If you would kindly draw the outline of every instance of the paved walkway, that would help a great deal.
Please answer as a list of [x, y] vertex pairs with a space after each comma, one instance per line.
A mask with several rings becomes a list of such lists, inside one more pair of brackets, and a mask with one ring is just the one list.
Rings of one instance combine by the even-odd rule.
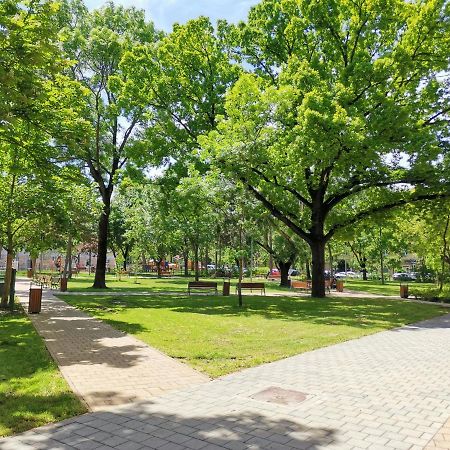
[[63, 449], [161, 449], [165, 450], [200, 449], [329, 449], [351, 450], [362, 449], [405, 449], [414, 450], [447, 448], [444, 440], [450, 415], [450, 314], [442, 317], [394, 330], [379, 333], [267, 364], [154, 398], [150, 401], [116, 407], [71, 419], [59, 424], [43, 427], [0, 441], [0, 450]]
[[[62, 373], [75, 393], [79, 394], [91, 411], [109, 406], [147, 400], [157, 395], [161, 395], [169, 391], [203, 383], [209, 380], [206, 376], [156, 350], [131, 336], [114, 329], [102, 321], [97, 320], [54, 297], [50, 291], [44, 290], [43, 295], [42, 310], [41, 314], [31, 314], [30, 317], [36, 329], [45, 340], [46, 346], [59, 366]], [[21, 281], [16, 284], [16, 293], [27, 311], [29, 282]]]

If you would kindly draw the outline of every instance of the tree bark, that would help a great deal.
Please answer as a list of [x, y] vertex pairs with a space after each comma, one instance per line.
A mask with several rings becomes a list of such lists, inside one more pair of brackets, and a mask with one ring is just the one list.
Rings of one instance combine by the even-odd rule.
[[36, 271], [37, 257], [33, 256], [31, 260], [31, 267], [33, 276], [35, 275]]
[[195, 272], [195, 281], [199, 281], [200, 274], [199, 273], [199, 246], [196, 242], [194, 245], [194, 262], [195, 268], [194, 266]]
[[442, 292], [444, 283], [445, 271], [446, 256], [447, 250], [447, 233], [449, 229], [450, 223], [450, 215], [447, 215], [446, 224], [444, 229], [443, 238], [442, 260], [441, 274], [439, 284], [439, 292]]
[[363, 280], [366, 281], [367, 281], [367, 271], [366, 262], [366, 258], [364, 257], [361, 263], [361, 269], [363, 276]]
[[311, 280], [311, 274], [310, 265], [309, 261], [306, 261], [305, 267], [306, 271], [306, 276], [307, 280]]
[[280, 272], [280, 287], [289, 287], [289, 270], [292, 264], [291, 261], [284, 262], [282, 261], [277, 261], [277, 264], [279, 268]]
[[108, 243], [108, 237], [109, 219], [111, 210], [110, 205], [110, 193], [107, 196], [103, 198], [103, 210], [99, 220], [98, 231], [97, 261], [93, 288], [102, 289], [106, 289], [106, 266]]
[[184, 267], [184, 276], [187, 277], [189, 276], [189, 252], [190, 251], [187, 250], [183, 251]]
[[12, 277], [12, 265], [14, 256], [14, 252], [13, 241], [12, 233], [8, 232], [7, 241], [7, 249], [6, 247], [7, 252], [6, 267], [4, 283], [4, 288], [2, 297], [1, 302], [1, 308], [7, 308], [9, 299], [11, 281]]
[[385, 284], [384, 269], [384, 258], [382, 244], [382, 228], [380, 225], [379, 229], [379, 233], [380, 253], [380, 262], [381, 278], [381, 282], [383, 286]]
[[312, 256], [312, 287], [311, 296], [314, 297], [321, 298], [325, 297], [325, 276], [324, 272], [325, 268], [325, 247], [326, 243], [325, 240], [315, 240], [310, 243], [311, 252]]
[[123, 251], [121, 249], [123, 260], [123, 262], [122, 267], [125, 272], [127, 269], [128, 260], [129, 252], [130, 248], [129, 245], [126, 245]]
[[66, 252], [65, 262], [64, 267], [63, 278], [66, 278], [71, 279], [72, 277], [72, 239], [71, 235], [69, 235], [68, 240]]

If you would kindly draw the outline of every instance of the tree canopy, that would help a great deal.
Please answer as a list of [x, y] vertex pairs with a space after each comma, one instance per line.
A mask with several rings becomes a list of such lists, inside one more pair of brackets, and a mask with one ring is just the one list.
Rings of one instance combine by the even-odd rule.
[[254, 66], [242, 75], [229, 92], [226, 99], [226, 116], [208, 136], [200, 139], [208, 158], [229, 176], [240, 181], [279, 219], [310, 245], [313, 257], [313, 296], [324, 296], [324, 250], [326, 242], [339, 230], [356, 221], [385, 210], [419, 200], [449, 196], [448, 163], [448, 80], [445, 74], [449, 61], [449, 4], [443, 1], [405, 2], [400, 0], [367, 2], [339, 1], [314, 2], [289, 0], [265, 0], [251, 10], [248, 22], [239, 29], [243, 59]]

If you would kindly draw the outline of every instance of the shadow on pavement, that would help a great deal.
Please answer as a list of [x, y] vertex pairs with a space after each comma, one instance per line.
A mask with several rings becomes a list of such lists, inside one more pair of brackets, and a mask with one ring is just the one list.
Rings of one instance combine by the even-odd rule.
[[51, 426], [45, 427], [4, 440], [0, 440], [0, 449], [5, 450], [12, 450], [18, 445], [32, 446], [38, 444], [40, 448], [95, 448], [103, 444], [103, 449], [113, 448], [117, 449], [128, 448], [157, 449], [161, 448], [184, 449], [242, 449], [249, 448], [256, 449], [271, 448], [286, 449], [293, 448], [314, 450], [333, 443], [337, 435], [334, 429], [309, 427], [288, 419], [281, 418], [277, 419], [268, 417], [259, 413], [248, 412], [241, 414], [228, 414], [208, 416], [158, 413], [149, 402], [120, 408], [117, 412], [98, 412], [85, 415]]

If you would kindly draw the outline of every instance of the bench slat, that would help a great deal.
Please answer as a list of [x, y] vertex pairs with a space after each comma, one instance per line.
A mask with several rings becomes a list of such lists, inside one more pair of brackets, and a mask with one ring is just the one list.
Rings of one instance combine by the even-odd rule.
[[237, 283], [236, 288], [236, 293], [237, 293], [239, 289], [244, 290], [251, 290], [251, 292], [254, 288], [256, 290], [260, 290], [265, 296], [265, 283], [259, 282], [240, 282], [242, 283]]
[[188, 282], [188, 293], [190, 296], [191, 289], [210, 290], [214, 290], [216, 294], [218, 293], [217, 286], [217, 282], [197, 281], [192, 281]]

